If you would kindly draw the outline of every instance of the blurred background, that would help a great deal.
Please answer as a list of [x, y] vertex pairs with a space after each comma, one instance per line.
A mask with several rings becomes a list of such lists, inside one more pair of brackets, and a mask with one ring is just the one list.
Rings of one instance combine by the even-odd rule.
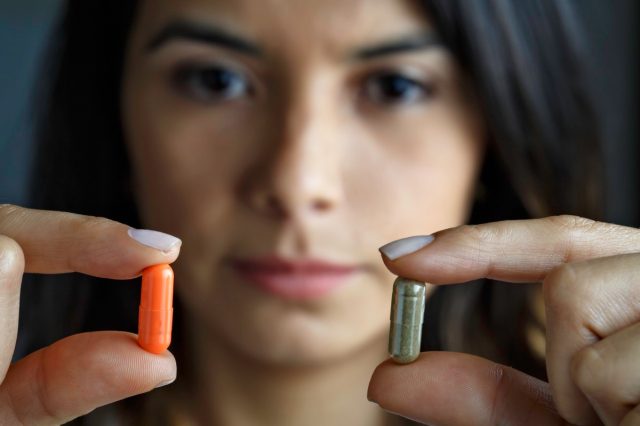
[[[602, 131], [606, 142], [605, 155], [608, 166], [607, 171], [608, 188], [607, 219], [613, 222], [640, 227], [640, 149], [638, 127], [638, 35], [639, 2], [635, 0], [556, 0], [576, 2], [583, 26], [590, 32], [591, 74], [594, 86], [604, 101], [598, 106], [604, 125]], [[48, 36], [64, 2], [60, 0], [0, 0], [0, 203], [26, 204], [27, 177], [31, 158], [33, 108], [37, 105], [38, 95], [34, 89], [40, 74], [48, 71], [42, 67], [41, 55], [46, 48]]]
[[26, 177], [30, 165], [33, 116], [33, 106], [37, 100], [33, 87], [37, 80], [38, 73], [47, 71], [40, 70], [41, 56], [45, 48], [48, 35], [64, 2], [60, 0], [0, 0], [0, 203], [24, 204], [26, 193]]

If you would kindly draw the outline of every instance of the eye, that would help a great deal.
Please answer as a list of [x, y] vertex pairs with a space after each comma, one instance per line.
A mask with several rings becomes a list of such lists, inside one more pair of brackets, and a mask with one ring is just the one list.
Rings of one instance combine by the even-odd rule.
[[248, 78], [242, 73], [227, 67], [216, 65], [188, 65], [180, 68], [174, 75], [174, 81], [179, 90], [194, 99], [202, 101], [217, 101], [230, 100], [251, 94], [251, 87]]
[[365, 81], [364, 90], [365, 96], [370, 100], [376, 103], [384, 105], [397, 105], [410, 104], [418, 102], [434, 95], [435, 91], [434, 85], [429, 83], [423, 83], [397, 72], [382, 72], [370, 77]]

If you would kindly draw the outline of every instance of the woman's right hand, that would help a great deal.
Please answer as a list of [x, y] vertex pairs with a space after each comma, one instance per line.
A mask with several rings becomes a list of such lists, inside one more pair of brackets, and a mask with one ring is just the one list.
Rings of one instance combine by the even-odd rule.
[[[110, 220], [67, 213], [31, 210], [10, 205], [0, 205], [0, 424], [60, 424], [85, 414], [100, 406], [131, 396], [146, 392], [173, 381], [176, 375], [175, 359], [169, 352], [159, 355], [149, 353], [138, 347], [135, 334], [112, 331], [81, 333], [62, 339], [11, 364], [17, 334], [20, 290], [23, 273], [54, 273], [77, 272], [104, 278], [129, 279], [138, 276], [145, 267], [155, 264], [174, 262], [180, 252], [180, 241], [171, 237], [161, 238], [157, 249], [140, 243], [129, 236], [127, 226]], [[46, 321], [56, 321], [55, 317]]]

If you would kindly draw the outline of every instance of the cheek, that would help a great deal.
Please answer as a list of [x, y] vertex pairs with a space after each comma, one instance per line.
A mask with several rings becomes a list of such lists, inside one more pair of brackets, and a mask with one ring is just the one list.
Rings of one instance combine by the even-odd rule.
[[125, 101], [125, 133], [134, 170], [135, 189], [141, 213], [147, 224], [161, 227], [183, 235], [191, 230], [201, 232], [211, 227], [231, 206], [235, 186], [244, 156], [242, 150], [252, 136], [235, 123], [242, 118], [237, 114], [225, 114], [179, 99], [151, 77], [148, 81], [132, 81], [124, 92], [129, 94]]
[[482, 148], [478, 132], [445, 115], [415, 122], [375, 127], [375, 139], [369, 135], [368, 146], [359, 146], [352, 154], [354, 158], [350, 163], [355, 165], [348, 172], [346, 180], [349, 186], [351, 211], [362, 225], [378, 234], [381, 244], [396, 238], [419, 233], [430, 233], [440, 229], [456, 226], [466, 221], [482, 154]]
[[[191, 294], [201, 294], [210, 290], [211, 268], [232, 237], [229, 232], [236, 204], [235, 189], [239, 171], [244, 168], [242, 147], [248, 145], [252, 135], [242, 131], [243, 126], [233, 126], [233, 118], [204, 109], [186, 106], [158, 89], [156, 83], [131, 84], [126, 101], [124, 111], [125, 134], [134, 171], [134, 189], [142, 221], [145, 227], [161, 230], [180, 237], [183, 241], [181, 255], [175, 266], [182, 283], [188, 283]], [[195, 287], [204, 287], [194, 293]]]

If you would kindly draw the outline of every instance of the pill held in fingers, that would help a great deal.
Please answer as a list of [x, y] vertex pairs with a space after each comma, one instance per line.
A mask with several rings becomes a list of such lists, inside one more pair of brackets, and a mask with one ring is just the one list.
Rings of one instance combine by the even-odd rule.
[[141, 296], [139, 310], [138, 335], [138, 344], [148, 352], [159, 354], [163, 352], [169, 347], [171, 340], [173, 309], [173, 292], [174, 274], [172, 268], [166, 263], [149, 267], [143, 270], [142, 275]]
[[399, 277], [394, 281], [391, 307], [389, 345], [388, 350], [391, 357], [396, 363], [406, 364], [414, 361], [418, 358], [420, 351], [422, 328], [426, 297], [426, 288], [424, 283]]

